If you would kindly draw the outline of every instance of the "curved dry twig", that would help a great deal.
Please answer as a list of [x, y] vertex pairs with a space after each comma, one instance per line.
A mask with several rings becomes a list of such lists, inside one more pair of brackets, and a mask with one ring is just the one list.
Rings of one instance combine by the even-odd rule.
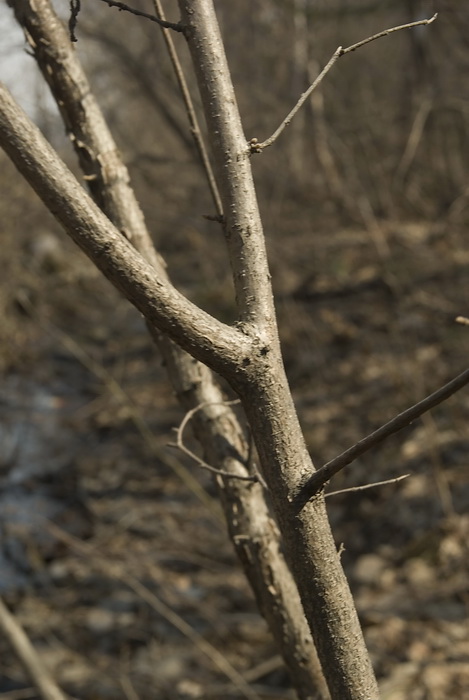
[[358, 49], [371, 42], [395, 32], [433, 23], [439, 14], [435, 13], [430, 19], [426, 19], [390, 28], [369, 37], [346, 48], [339, 46], [333, 54], [326, 65], [311, 85], [300, 97], [296, 104], [270, 138], [260, 143], [257, 138], [252, 138], [248, 143], [250, 153], [260, 153], [266, 148], [274, 143], [283, 131], [289, 124], [311, 94], [320, 84], [339, 58]]
[[190, 421], [197, 412], [211, 405], [224, 405], [228, 406], [241, 403], [239, 399], [235, 400], [220, 402], [204, 402], [187, 412], [180, 424], [178, 428], [175, 428], [177, 438], [175, 443], [169, 443], [169, 446], [177, 448], [197, 463], [200, 467], [209, 471], [214, 474], [233, 479], [238, 479], [244, 481], [257, 482], [261, 480], [258, 473], [247, 475], [243, 475], [216, 468], [210, 465], [188, 448], [184, 442], [184, 431]]
[[340, 55], [344, 55], [348, 53], [352, 52], [373, 41], [391, 34], [391, 33], [424, 25], [428, 25], [432, 23], [436, 20], [438, 13], [436, 13], [430, 18], [408, 23], [390, 28], [373, 35], [342, 50]]
[[[213, 170], [210, 161], [206, 146], [202, 135], [194, 106], [181, 63], [178, 56], [172, 37], [169, 31], [163, 27], [162, 31], [170, 59], [174, 69], [190, 125], [190, 130], [206, 176], [211, 194], [216, 210], [216, 215], [215, 220], [219, 221], [223, 219], [223, 206]], [[166, 21], [164, 11], [161, 0], [152, 0], [157, 18], [162, 22]]]

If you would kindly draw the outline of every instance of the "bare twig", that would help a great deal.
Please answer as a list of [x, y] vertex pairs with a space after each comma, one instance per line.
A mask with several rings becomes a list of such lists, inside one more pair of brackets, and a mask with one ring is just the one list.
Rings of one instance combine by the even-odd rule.
[[283, 131], [289, 124], [311, 94], [322, 81], [338, 59], [342, 55], [343, 49], [339, 46], [331, 57], [326, 65], [309, 88], [303, 93], [294, 107], [270, 138], [259, 144], [255, 138], [251, 139], [249, 143], [251, 153], [258, 153], [269, 146], [273, 144]]
[[419, 106], [402, 156], [399, 164], [397, 168], [395, 177], [403, 179], [405, 178], [411, 166], [420, 143], [427, 120], [431, 112], [433, 104], [431, 99], [424, 99]]
[[253, 138], [248, 142], [248, 146], [251, 153], [260, 153], [267, 147], [273, 144], [284, 130], [289, 124], [311, 94], [318, 86], [339, 58], [371, 42], [395, 32], [406, 29], [413, 28], [417, 26], [431, 24], [437, 17], [437, 13], [431, 18], [418, 21], [390, 28], [374, 35], [370, 36], [363, 40], [346, 48], [339, 46], [333, 54], [324, 68], [311, 85], [300, 97], [297, 103], [270, 138], [261, 143], [259, 143], [257, 138]]
[[43, 700], [66, 700], [66, 696], [62, 692], [57, 685], [46, 667], [35, 650], [24, 630], [0, 598], [0, 630], [7, 639], [39, 694]]
[[160, 19], [154, 15], [130, 7], [124, 3], [113, 0], [100, 0], [106, 3], [110, 7], [116, 7], [121, 11], [125, 11], [138, 16], [143, 17], [158, 24], [163, 27], [169, 29], [179, 32], [183, 32], [184, 29], [181, 23], [175, 23]]
[[207, 406], [214, 405], [224, 405], [228, 406], [240, 403], [238, 399], [237, 400], [222, 402], [205, 402], [200, 404], [187, 412], [178, 428], [175, 428], [177, 438], [175, 443], [169, 443], [169, 446], [177, 448], [197, 463], [201, 467], [215, 474], [229, 478], [238, 479], [244, 481], [256, 482], [260, 481], [260, 475], [256, 473], [248, 475], [241, 475], [216, 468], [210, 465], [184, 445], [184, 431], [187, 425], [196, 413]]
[[[207, 178], [208, 183], [217, 214], [215, 219], [223, 222], [223, 207], [213, 171], [199, 125], [194, 106], [183, 70], [171, 35], [167, 28], [163, 28], [162, 31], [164, 40], [166, 44], [170, 60], [173, 66], [186, 110], [189, 121], [192, 136], [204, 170]], [[166, 21], [163, 7], [160, 0], [152, 0], [157, 18], [161, 21]]]
[[327, 481], [344, 468], [354, 461], [360, 456], [390, 436], [410, 424], [414, 420], [429, 410], [445, 400], [469, 383], [469, 368], [451, 381], [421, 401], [406, 410], [348, 449], [316, 471], [299, 489], [293, 502], [298, 513], [310, 499], [321, 490]]
[[432, 23], [436, 20], [438, 13], [436, 13], [429, 19], [425, 19], [410, 23], [393, 27], [373, 35], [342, 50], [340, 56], [344, 55], [348, 53], [352, 52], [373, 41], [389, 35], [395, 32], [424, 25], [428, 25]]
[[391, 479], [386, 480], [357, 486], [330, 492], [325, 494], [325, 498], [351, 492], [363, 491], [368, 489], [391, 484], [399, 482], [404, 479], [408, 478], [411, 474], [405, 474], [398, 477]]

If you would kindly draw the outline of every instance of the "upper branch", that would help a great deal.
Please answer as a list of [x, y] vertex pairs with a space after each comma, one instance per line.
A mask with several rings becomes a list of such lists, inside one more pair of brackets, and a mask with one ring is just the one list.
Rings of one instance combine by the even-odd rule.
[[240, 320], [249, 327], [255, 326], [267, 341], [276, 337], [275, 314], [262, 226], [253, 182], [248, 148], [243, 132], [235, 95], [212, 2], [205, 0], [179, 0], [182, 20], [195, 68], [203, 103], [223, 207], [227, 242], [232, 270]]
[[[181, 94], [189, 121], [191, 133], [205, 174], [216, 210], [218, 219], [223, 222], [223, 207], [205, 143], [200, 128], [196, 112], [181, 62], [178, 56], [174, 42], [170, 32], [163, 28], [162, 33], [168, 52], [169, 57], [174, 69], [176, 78]], [[161, 0], [153, 0], [156, 16], [161, 20], [165, 20], [164, 10], [162, 5]]]
[[436, 20], [438, 13], [436, 13], [430, 18], [417, 21], [393, 27], [377, 33], [346, 48], [341, 50], [340, 54], [341, 56], [354, 51], [369, 43], [378, 39], [389, 35], [392, 33], [403, 30], [418, 27], [416, 26], [428, 25], [432, 23]]
[[438, 15], [437, 12], [432, 18], [426, 19], [393, 27], [368, 37], [346, 48], [339, 46], [333, 54], [326, 65], [311, 85], [300, 97], [295, 105], [273, 134], [263, 142], [259, 142], [257, 138], [250, 139], [248, 146], [251, 153], [260, 153], [266, 148], [274, 143], [283, 131], [289, 124], [311, 94], [316, 89], [339, 58], [358, 49], [367, 44], [395, 32], [423, 25], [428, 25], [434, 22]]
[[0, 82], [0, 144], [18, 169], [71, 237], [111, 282], [136, 306], [146, 319], [195, 357], [228, 378], [236, 372], [243, 356], [249, 354], [251, 343], [243, 333], [220, 322], [193, 304], [181, 294], [139, 254], [119, 232], [83, 189], [38, 129], [16, 103], [5, 86]]

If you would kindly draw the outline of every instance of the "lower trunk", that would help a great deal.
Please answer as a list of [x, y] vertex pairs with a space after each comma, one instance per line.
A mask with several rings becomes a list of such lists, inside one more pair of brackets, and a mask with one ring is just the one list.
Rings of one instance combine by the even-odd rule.
[[330, 528], [323, 495], [318, 495], [297, 514], [292, 502], [295, 490], [304, 475], [314, 469], [304, 441], [281, 361], [278, 357], [252, 369], [257, 381], [239, 390], [256, 444], [276, 515], [285, 544], [285, 553], [297, 584], [331, 696], [335, 700], [377, 700], [379, 693], [362, 633], [353, 599], [339, 557]]

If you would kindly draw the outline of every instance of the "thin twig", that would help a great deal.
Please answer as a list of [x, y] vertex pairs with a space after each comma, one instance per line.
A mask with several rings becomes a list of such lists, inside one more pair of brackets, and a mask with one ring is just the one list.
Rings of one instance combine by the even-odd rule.
[[58, 687], [49, 671], [40, 658], [22, 627], [8, 609], [0, 598], [0, 629], [3, 634], [13, 649], [38, 693], [43, 700], [66, 700], [66, 697]]
[[220, 476], [237, 479], [244, 481], [256, 482], [260, 481], [258, 472], [251, 475], [241, 475], [231, 472], [213, 467], [206, 462], [189, 449], [184, 443], [183, 433], [186, 427], [189, 422], [198, 411], [210, 405], [223, 405], [227, 406], [240, 403], [238, 399], [237, 400], [222, 402], [204, 402], [187, 412], [180, 424], [178, 428], [175, 428], [177, 437], [175, 443], [168, 443], [170, 447], [175, 447], [185, 454], [197, 463], [200, 467]]
[[363, 491], [368, 489], [386, 485], [395, 483], [399, 482], [404, 479], [408, 478], [411, 474], [405, 474], [395, 478], [382, 481], [376, 482], [371, 483], [334, 491], [329, 492], [325, 494], [325, 498], [351, 492]]
[[451, 381], [421, 401], [406, 410], [348, 449], [316, 471], [299, 489], [293, 501], [295, 509], [299, 512], [310, 499], [322, 489], [325, 484], [336, 474], [366, 452], [390, 436], [410, 424], [414, 420], [429, 410], [442, 402], [461, 389], [469, 383], [469, 368]]
[[286, 127], [289, 125], [293, 118], [311, 94], [322, 81], [338, 59], [342, 55], [343, 47], [338, 47], [326, 65], [306, 92], [303, 93], [294, 107], [270, 138], [261, 143], [257, 143], [257, 139], [253, 138], [249, 143], [251, 153], [256, 153], [260, 152], [267, 147], [273, 144]]
[[173, 30], [180, 33], [184, 31], [183, 25], [179, 23], [175, 23], [160, 19], [154, 15], [133, 8], [121, 2], [114, 0], [100, 0], [106, 3], [110, 7], [115, 7], [122, 11], [128, 12], [137, 16], [143, 17], [158, 24], [164, 28]]
[[341, 56], [354, 51], [373, 41], [389, 35], [395, 32], [424, 25], [428, 25], [432, 23], [436, 20], [438, 13], [436, 13], [429, 19], [425, 19], [393, 27], [371, 36], [342, 50]]
[[327, 64], [308, 89], [302, 94], [294, 107], [270, 138], [261, 143], [259, 143], [257, 138], [253, 138], [248, 142], [248, 146], [251, 153], [260, 153], [266, 148], [274, 143], [282, 132], [289, 124], [311, 94], [318, 86], [339, 58], [371, 42], [395, 32], [402, 30], [433, 23], [439, 14], [437, 13], [431, 18], [393, 27], [371, 36], [361, 41], [346, 48], [339, 46], [333, 54]]
[[[215, 219], [223, 221], [223, 208], [221, 199], [213, 171], [200, 128], [194, 106], [187, 83], [171, 34], [164, 26], [162, 30], [164, 40], [166, 44], [170, 60], [173, 66], [186, 110], [189, 121], [191, 133], [204, 169], [210, 190], [217, 214]], [[160, 0], [152, 0], [157, 18], [162, 22], [166, 21], [163, 7]]]

